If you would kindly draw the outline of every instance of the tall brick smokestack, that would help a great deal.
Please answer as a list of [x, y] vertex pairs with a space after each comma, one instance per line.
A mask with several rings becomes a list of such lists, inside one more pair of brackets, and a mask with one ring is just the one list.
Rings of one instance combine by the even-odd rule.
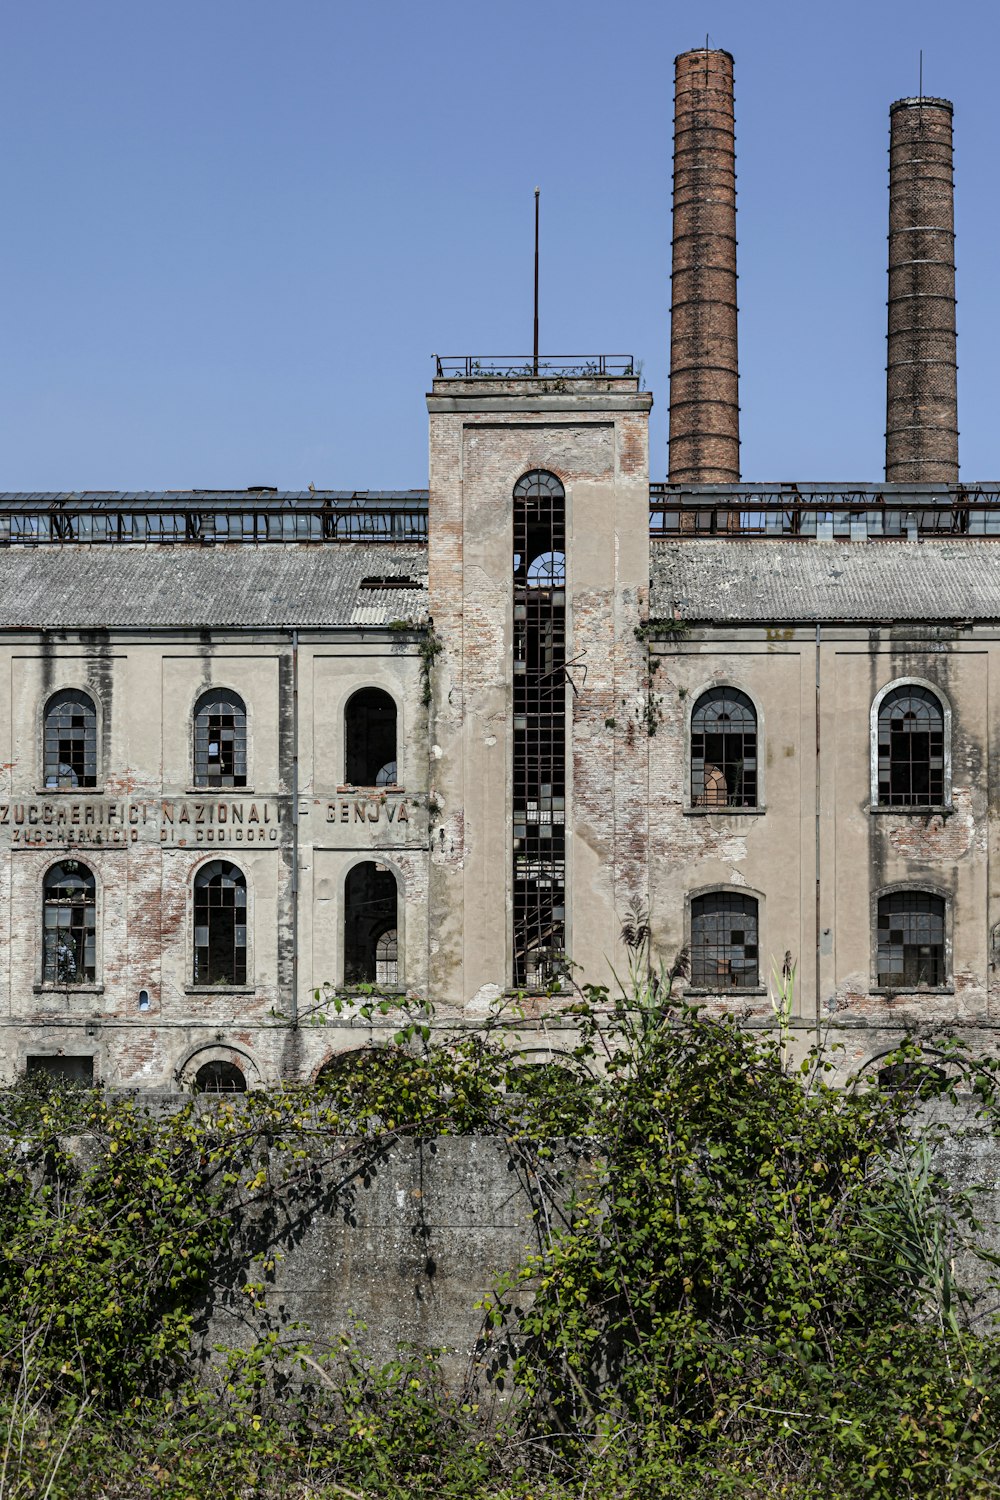
[[736, 276], [736, 212], [733, 59], [727, 51], [699, 49], [678, 55], [675, 62], [675, 96], [669, 458], [670, 483], [722, 483], [740, 480]]
[[890, 178], [886, 481], [958, 483], [958, 454], [952, 120], [952, 103], [936, 98], [904, 98], [890, 108]]

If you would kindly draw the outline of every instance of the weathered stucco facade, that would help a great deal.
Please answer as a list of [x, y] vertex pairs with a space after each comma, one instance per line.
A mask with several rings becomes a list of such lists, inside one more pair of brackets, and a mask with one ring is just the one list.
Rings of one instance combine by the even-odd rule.
[[652, 402], [630, 357], [439, 360], [431, 391], [429, 489], [402, 492], [0, 495], [0, 1071], [56, 1070], [104, 1084], [169, 1089], [302, 1083], [371, 1034], [358, 1008], [369, 991], [429, 1000], [442, 1030], [476, 1024], [511, 999], [511, 1043], [544, 1060], [572, 1040], [572, 1020], [551, 1019], [574, 980], [613, 985], [634, 958], [621, 929], [648, 921], [654, 965], [686, 953], [690, 995], [762, 1027], [774, 1023], [769, 982], [788, 954], [796, 967], [794, 1030], [803, 1043], [824, 1028], [840, 1034], [848, 1068], [877, 1061], [906, 1030], [957, 1024], [982, 1048], [993, 1047], [1000, 947], [998, 735], [1000, 488], [958, 484], [950, 103], [907, 99], [892, 106], [889, 484], [754, 485], [739, 481], [733, 70], [729, 54], [700, 49], [677, 60], [670, 483], [651, 482], [646, 425]]

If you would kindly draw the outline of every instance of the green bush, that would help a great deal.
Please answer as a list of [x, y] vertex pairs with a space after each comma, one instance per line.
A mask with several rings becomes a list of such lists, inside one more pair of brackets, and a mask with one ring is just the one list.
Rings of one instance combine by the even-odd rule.
[[[615, 997], [591, 988], [570, 997], [577, 1047], [561, 1066], [527, 1072], [510, 1043], [517, 1017], [451, 1041], [435, 1041], [426, 1016], [406, 1016], [393, 1044], [352, 1054], [319, 1086], [198, 1103], [156, 1120], [134, 1099], [28, 1084], [5, 1095], [0, 1164], [0, 1496], [105, 1497], [329, 1496], [619, 1500], [623, 1497], [971, 1497], [997, 1494], [999, 1344], [989, 1330], [972, 1331], [953, 1267], [957, 1251], [976, 1242], [975, 1202], [937, 1172], [928, 1097], [974, 1093], [984, 1129], [994, 1117], [993, 1069], [939, 1038], [931, 1072], [917, 1046], [900, 1050], [902, 1090], [835, 1088], [822, 1050], [790, 1069], [787, 1025], [771, 1041], [676, 1003], [665, 978]], [[564, 1142], [575, 1142], [580, 1165], [565, 1213], [539, 1216], [540, 1248], [486, 1300], [478, 1383], [448, 1392], [434, 1351], [406, 1350], [383, 1366], [366, 1359], [363, 1328], [321, 1359], [301, 1329], [275, 1327], [253, 1348], [200, 1363], [199, 1308], [218, 1283], [264, 1307], [275, 1260], [251, 1261], [240, 1228], [318, 1193], [323, 1161], [344, 1181], [364, 1173], [395, 1139], [453, 1132], [497, 1133], [535, 1170]], [[390, 1008], [374, 996], [369, 1016]]]

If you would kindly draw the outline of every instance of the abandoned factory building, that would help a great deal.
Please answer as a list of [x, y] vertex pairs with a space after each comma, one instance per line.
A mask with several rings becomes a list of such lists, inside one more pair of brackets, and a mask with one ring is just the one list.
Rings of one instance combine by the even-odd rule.
[[[351, 1006], [359, 984], [430, 999], [441, 1027], [475, 1024], [520, 991], [519, 1044], [536, 1060], [558, 1053], [573, 1031], [547, 1019], [546, 989], [566, 970], [600, 984], [628, 967], [622, 922], [647, 916], [656, 960], [689, 951], [685, 991], [766, 1026], [772, 964], [793, 955], [799, 1034], [835, 1028], [850, 1065], [875, 1064], [905, 1029], [952, 1022], [989, 1049], [1000, 1014], [1000, 720], [1000, 489], [958, 482], [951, 105], [941, 99], [904, 98], [890, 108], [889, 308], [885, 480], [865, 486], [744, 484], [739, 463], [733, 71], [727, 52], [699, 49], [676, 59], [669, 474], [651, 482], [646, 428], [652, 401], [628, 356], [439, 359], [429, 395], [429, 487], [411, 491], [0, 495], [0, 912], [0, 1047], [6, 1076], [37, 1068], [112, 1086], [238, 1088], [308, 1081], [370, 1035]], [[319, 1027], [316, 989], [346, 994], [346, 1007]]]

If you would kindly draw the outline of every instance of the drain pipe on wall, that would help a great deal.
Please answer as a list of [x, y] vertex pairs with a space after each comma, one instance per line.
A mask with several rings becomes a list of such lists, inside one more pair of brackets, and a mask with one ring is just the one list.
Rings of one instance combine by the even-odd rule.
[[291, 902], [291, 1028], [297, 1030], [298, 1018], [299, 944], [298, 940], [299, 874], [299, 693], [298, 628], [291, 628], [292, 704], [292, 761], [291, 786], [292, 819]]
[[820, 708], [821, 674], [820, 664], [821, 648], [821, 625], [818, 621], [815, 628], [815, 856], [815, 1004], [817, 1030], [821, 1024], [822, 1014], [820, 985], [821, 981], [821, 943], [822, 939], [821, 918], [821, 873], [820, 850], [821, 806], [820, 758], [821, 752], [821, 713]]

